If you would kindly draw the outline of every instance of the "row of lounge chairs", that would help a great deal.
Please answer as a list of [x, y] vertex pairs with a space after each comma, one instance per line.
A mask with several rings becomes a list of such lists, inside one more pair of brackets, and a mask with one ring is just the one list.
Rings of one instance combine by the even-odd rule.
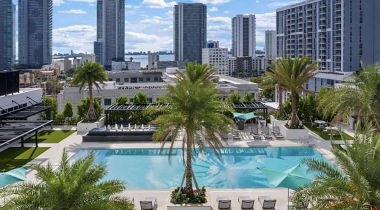
[[[263, 210], [275, 210], [276, 200], [272, 199], [268, 196], [259, 196], [258, 199]], [[255, 200], [252, 199], [248, 196], [243, 196], [238, 198], [239, 205], [241, 208], [241, 210], [253, 210], [254, 208], [254, 204]], [[219, 210], [231, 210], [231, 200], [226, 197], [217, 197], [218, 207]]]
[[[275, 210], [276, 200], [277, 199], [272, 199], [268, 196], [259, 196], [258, 199], [263, 210]], [[140, 201], [141, 210], [156, 210], [157, 208], [157, 199], [154, 197], [147, 197], [143, 200], [145, 201]], [[249, 196], [242, 196], [238, 198], [239, 205], [241, 208], [241, 210], [253, 210], [254, 208], [254, 204], [255, 200], [251, 199]], [[218, 210], [231, 210], [231, 200], [226, 197], [217, 197], [218, 206]], [[133, 203], [134, 203], [134, 199], [132, 198], [127, 198]]]
[[[261, 127], [262, 133], [262, 135], [261, 135], [259, 133], [258, 128], [257, 126], [253, 126], [250, 133], [254, 138], [254, 140], [261, 140], [261, 136], [264, 136], [262, 137], [266, 140], [271, 140], [273, 139], [268, 127]], [[272, 133], [276, 139], [282, 139], [284, 138], [280, 131], [279, 127], [274, 125]]]

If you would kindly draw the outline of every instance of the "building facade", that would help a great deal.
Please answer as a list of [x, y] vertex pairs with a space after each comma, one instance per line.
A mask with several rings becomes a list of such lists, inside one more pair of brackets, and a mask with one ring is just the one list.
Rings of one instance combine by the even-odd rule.
[[18, 55], [19, 64], [28, 66], [33, 67], [40, 67], [44, 65], [50, 65], [52, 62], [52, 32], [53, 0], [19, 0], [18, 8], [19, 12], [18, 19], [18, 29], [19, 38]]
[[232, 19], [232, 55], [235, 57], [244, 57], [246, 56], [253, 57], [255, 56], [256, 44], [256, 22], [255, 15], [238, 15]]
[[208, 64], [210, 65], [217, 70], [217, 73], [221, 75], [226, 75], [228, 76], [232, 74], [229, 70], [228, 61], [228, 49], [226, 48], [219, 48], [219, 42], [215, 41], [209, 41], [207, 45], [207, 48], [203, 48], [202, 51], [202, 64]]
[[276, 59], [277, 55], [277, 40], [276, 31], [274, 30], [268, 30], [266, 31], [265, 32], [265, 57], [269, 59]]
[[107, 66], [111, 66], [112, 60], [119, 59], [124, 59], [125, 49], [125, 0], [97, 0], [97, 39], [94, 43], [94, 51], [96, 55], [98, 61], [103, 65]]
[[174, 47], [175, 61], [196, 61], [201, 63], [202, 59], [202, 48], [206, 48], [207, 38], [207, 8], [205, 4], [197, 3], [177, 3], [179, 4], [174, 6], [174, 12], [173, 16], [174, 22]]
[[367, 65], [373, 64], [380, 61], [380, 23], [380, 16], [377, 12], [380, 8], [380, 1], [376, 0], [309, 0], [292, 5], [277, 9], [277, 47], [278, 57], [285, 57], [310, 56], [313, 61], [318, 61], [319, 65], [320, 73], [311, 80], [305, 85], [308, 90], [315, 91], [319, 91], [322, 86], [333, 86], [337, 83], [341, 82], [345, 76], [362, 69], [361, 62]]
[[149, 70], [152, 69], [157, 69], [158, 67], [159, 58], [159, 54], [157, 53], [153, 53], [149, 51], [148, 52], [148, 63], [147, 67]]
[[1, 0], [0, 3], [0, 71], [3, 70], [11, 70], [12, 65], [14, 60], [13, 56], [14, 48], [14, 35], [13, 37], [14, 29], [14, 13], [13, 9], [14, 5], [13, 6], [12, 0]]

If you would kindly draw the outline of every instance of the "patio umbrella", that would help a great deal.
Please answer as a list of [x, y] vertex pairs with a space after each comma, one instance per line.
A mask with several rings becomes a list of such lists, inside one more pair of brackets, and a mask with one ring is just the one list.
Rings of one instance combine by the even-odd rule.
[[256, 118], [257, 116], [252, 112], [248, 113], [233, 113], [235, 119], [236, 118], [242, 119], [246, 121], [250, 119]]
[[9, 172], [6, 172], [0, 173], [0, 188], [20, 181], [24, 181], [26, 178], [26, 168], [22, 167], [7, 171]]
[[296, 189], [296, 188], [305, 186], [311, 183], [311, 179], [307, 177], [307, 176], [302, 169], [301, 170], [300, 164], [298, 164], [287, 170], [283, 171], [276, 171], [276, 170], [264, 167], [259, 168], [263, 173], [266, 176], [268, 183], [275, 187], [283, 187], [292, 189]]

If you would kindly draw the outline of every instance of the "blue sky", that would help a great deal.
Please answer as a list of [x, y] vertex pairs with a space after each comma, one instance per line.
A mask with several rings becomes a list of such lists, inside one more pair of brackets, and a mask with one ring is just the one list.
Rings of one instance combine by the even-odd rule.
[[[172, 38], [172, 25], [173, 19], [172, 15], [173, 5], [180, 1], [164, 0], [126, 0], [126, 38], [126, 52], [131, 51], [145, 51], [172, 50], [173, 41]], [[275, 10], [279, 7], [298, 2], [301, 0], [183, 0], [179, 2], [197, 2], [206, 3], [208, 10], [208, 34], [207, 39], [219, 41], [222, 47], [231, 47], [231, 18], [239, 14], [255, 14], [257, 27], [256, 29], [257, 49], [263, 49], [264, 45], [264, 31], [270, 29], [275, 29]], [[74, 50], [74, 52], [93, 52], [93, 42], [96, 37], [96, 0], [53, 0], [54, 4], [53, 13], [53, 53], [59, 52], [64, 53]]]

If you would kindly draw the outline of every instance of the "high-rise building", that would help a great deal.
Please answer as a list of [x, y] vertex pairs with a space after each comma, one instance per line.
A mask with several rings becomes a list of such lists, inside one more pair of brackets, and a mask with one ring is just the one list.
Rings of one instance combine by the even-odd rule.
[[175, 61], [196, 61], [200, 63], [202, 60], [202, 48], [206, 48], [207, 38], [207, 8], [205, 4], [197, 3], [177, 3], [179, 4], [174, 6], [174, 47]]
[[226, 75], [228, 76], [232, 74], [229, 70], [228, 55], [228, 49], [226, 48], [219, 48], [219, 42], [217, 41], [209, 41], [207, 44], [207, 48], [203, 48], [202, 51], [202, 64], [207, 64], [212, 65], [212, 67], [216, 69], [218, 74], [222, 75]]
[[94, 42], [94, 51], [96, 55], [98, 61], [102, 64], [106, 66], [111, 66], [113, 60], [124, 60], [125, 44], [125, 0], [97, 0], [97, 41]]
[[285, 57], [310, 56], [313, 61], [318, 61], [319, 65], [320, 73], [307, 83], [305, 88], [314, 91], [319, 91], [322, 86], [333, 86], [337, 83], [341, 82], [345, 76], [361, 69], [361, 60], [366, 65], [380, 62], [380, 19], [380, 15], [376, 12], [380, 10], [380, 1], [376, 0], [320, 0], [318, 1], [305, 1], [292, 5], [277, 9], [277, 49], [278, 57]]
[[12, 0], [1, 0], [0, 3], [0, 71], [3, 70], [10, 70], [12, 66], [13, 60], [13, 29], [14, 25], [13, 16], [13, 5]]
[[232, 19], [232, 55], [235, 57], [245, 57], [243, 56], [255, 57], [256, 43], [256, 22], [255, 15], [238, 15]]
[[276, 59], [277, 55], [277, 42], [276, 31], [274, 30], [268, 30], [266, 31], [265, 32], [265, 57], [269, 59]]
[[17, 51], [16, 40], [17, 38], [16, 33], [16, 29], [17, 13], [16, 6], [17, 5], [13, 4], [13, 65], [14, 63], [17, 59]]
[[26, 65], [32, 67], [39, 67], [51, 64], [52, 60], [52, 15], [53, 0], [19, 0], [18, 6], [19, 10], [18, 21], [18, 31], [19, 37], [18, 54], [19, 64]]

